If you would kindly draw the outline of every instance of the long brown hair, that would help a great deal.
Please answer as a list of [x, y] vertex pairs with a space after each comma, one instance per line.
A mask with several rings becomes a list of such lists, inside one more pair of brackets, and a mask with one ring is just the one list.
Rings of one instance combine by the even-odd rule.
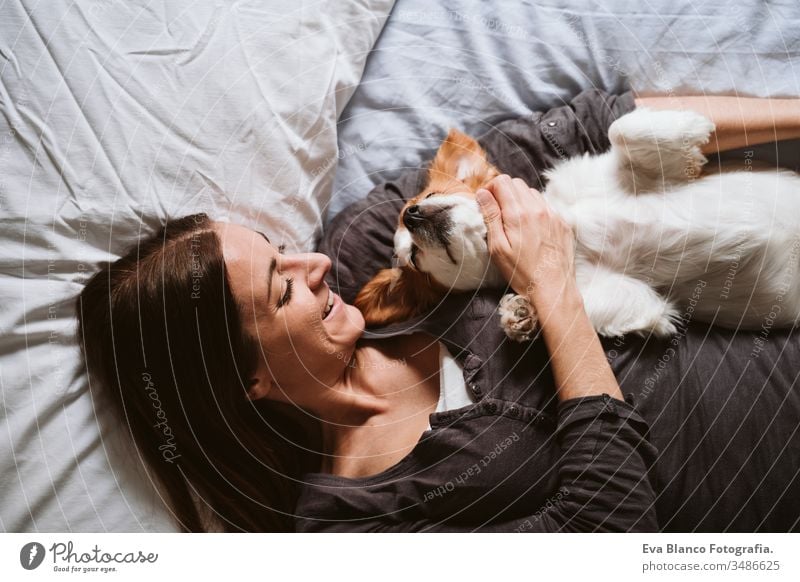
[[261, 353], [257, 342], [243, 328], [240, 308], [233, 297], [226, 273], [221, 244], [208, 215], [201, 213], [170, 221], [152, 237], [136, 245], [126, 255], [94, 275], [77, 299], [78, 337], [90, 373], [101, 383], [102, 389], [162, 487], [177, 523], [185, 531], [208, 531], [208, 515], [214, 515], [215, 528], [227, 531], [292, 531], [291, 514], [296, 500], [297, 480], [305, 471], [319, 469], [320, 426], [287, 405], [247, 398], [247, 389]]

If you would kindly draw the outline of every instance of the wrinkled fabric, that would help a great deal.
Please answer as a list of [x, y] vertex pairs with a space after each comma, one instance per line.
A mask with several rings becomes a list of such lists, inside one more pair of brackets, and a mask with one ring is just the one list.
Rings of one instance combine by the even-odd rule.
[[90, 275], [152, 234], [167, 220], [198, 212], [261, 230], [290, 250], [313, 250], [321, 231], [323, 212], [329, 200], [338, 151], [336, 121], [360, 79], [363, 67], [393, 4], [393, 0], [308, 1], [289, 6], [281, 0], [212, 1], [208, 0], [131, 1], [73, 0], [67, 2], [13, 1], [0, 3], [0, 392], [0, 531], [173, 531], [178, 528], [153, 486], [123, 422], [111, 414], [99, 386], [90, 386], [75, 340], [75, 299]]
[[[520, 118], [567, 103], [584, 88], [596, 88], [617, 93], [630, 89], [644, 95], [738, 95], [768, 97], [794, 97], [800, 93], [800, 5], [792, 0], [724, 0], [720, 2], [697, 2], [693, 0], [547, 0], [503, 2], [476, 2], [469, 0], [399, 0], [365, 69], [363, 80], [346, 108], [339, 125], [340, 160], [327, 220], [386, 180], [396, 180], [409, 167], [417, 166], [431, 157], [451, 126], [472, 135], [480, 135], [504, 120]], [[800, 148], [794, 148], [793, 161], [800, 160]]]

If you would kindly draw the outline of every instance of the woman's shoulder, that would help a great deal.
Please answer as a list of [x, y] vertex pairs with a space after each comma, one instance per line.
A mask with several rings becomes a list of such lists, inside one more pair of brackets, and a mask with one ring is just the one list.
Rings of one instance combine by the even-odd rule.
[[[539, 412], [511, 402], [487, 399], [479, 403], [432, 417], [432, 429], [424, 432], [416, 447], [397, 464], [379, 474], [362, 478], [347, 478], [335, 475], [314, 473], [304, 475], [295, 512], [299, 531], [335, 530], [358, 531], [396, 521], [445, 520], [455, 515], [467, 522], [482, 523], [497, 516], [497, 507], [507, 507], [507, 513], [521, 515], [533, 513], [558, 488], [557, 461], [559, 452], [552, 436], [554, 425], [535, 421]], [[530, 487], [535, 480], [539, 487]]]

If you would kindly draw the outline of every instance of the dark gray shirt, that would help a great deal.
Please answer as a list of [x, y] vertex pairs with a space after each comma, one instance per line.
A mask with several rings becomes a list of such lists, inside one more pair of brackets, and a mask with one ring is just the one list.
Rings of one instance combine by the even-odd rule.
[[[763, 368], [742, 366], [738, 355], [750, 350], [752, 337], [735, 341], [723, 331], [692, 324], [681, 330], [677, 340], [604, 339], [609, 360], [626, 395], [626, 403], [603, 395], [557, 403], [546, 347], [538, 340], [520, 345], [505, 338], [495, 310], [504, 290], [485, 290], [449, 296], [433, 311], [409, 321], [366, 331], [366, 338], [424, 331], [443, 341], [462, 366], [465, 382], [477, 401], [470, 406], [430, 415], [431, 427], [407, 456], [390, 468], [369, 478], [353, 479], [317, 473], [306, 474], [295, 513], [297, 531], [551, 531], [754, 530], [785, 531], [798, 527], [798, 466], [800, 401], [791, 378], [729, 403], [732, 384], [748, 380], [765, 384]], [[608, 149], [607, 130], [612, 120], [635, 107], [631, 93], [615, 96], [589, 89], [562, 107], [501, 123], [480, 140], [493, 162], [504, 171], [542, 189], [541, 173], [562, 158]], [[349, 303], [374, 272], [390, 265], [396, 219], [401, 207], [425, 185], [423, 168], [376, 188], [367, 198], [340, 213], [326, 231], [318, 250], [334, 259], [327, 283]], [[684, 382], [688, 371], [697, 376], [716, 369], [733, 344], [734, 362], [713, 388], [701, 382]], [[773, 343], [761, 349], [777, 359], [784, 351], [779, 343], [800, 344], [796, 335], [777, 331]], [[758, 466], [763, 459], [780, 469], [767, 476]], [[741, 421], [737, 427], [716, 421], [723, 413]], [[753, 463], [752, 451], [760, 449], [761, 459]]]

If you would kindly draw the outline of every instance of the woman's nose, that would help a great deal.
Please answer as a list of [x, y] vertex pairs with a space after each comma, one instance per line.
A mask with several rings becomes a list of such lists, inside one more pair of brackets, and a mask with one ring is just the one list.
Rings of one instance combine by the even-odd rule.
[[325, 276], [331, 268], [331, 261], [329, 257], [321, 253], [297, 253], [299, 254], [285, 255], [282, 256], [283, 263], [282, 267], [282, 271], [290, 270], [297, 271], [301, 271], [307, 277], [308, 285], [312, 289], [323, 283]]

